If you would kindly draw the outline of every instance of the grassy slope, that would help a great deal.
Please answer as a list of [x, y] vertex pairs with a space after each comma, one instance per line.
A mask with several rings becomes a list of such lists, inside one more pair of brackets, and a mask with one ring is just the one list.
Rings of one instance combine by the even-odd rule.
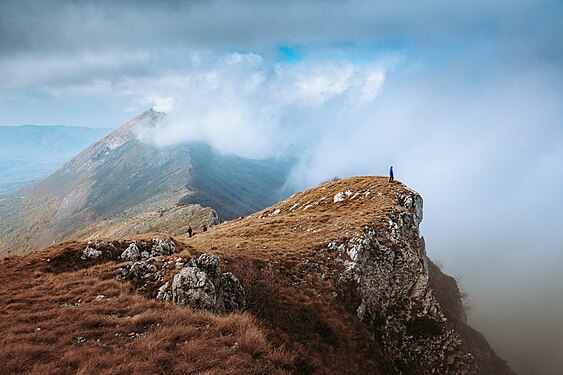
[[[79, 258], [85, 242], [66, 242], [23, 257], [8, 257], [0, 262], [0, 345], [0, 374], [26, 373], [39, 374], [91, 373], [112, 374], [160, 373], [237, 374], [291, 373], [378, 374], [389, 373], [389, 360], [382, 355], [372, 330], [357, 319], [356, 310], [360, 301], [354, 286], [340, 280], [344, 265], [327, 246], [332, 241], [340, 242], [367, 227], [388, 229], [387, 213], [405, 210], [398, 204], [397, 197], [406, 187], [398, 182], [390, 185], [384, 177], [356, 177], [326, 184], [295, 195], [283, 202], [247, 217], [218, 225], [191, 238], [180, 236], [175, 238], [180, 253], [169, 257], [172, 263], [179, 256], [185, 261], [206, 251], [221, 256], [223, 271], [232, 271], [241, 281], [246, 291], [248, 309], [245, 313], [219, 316], [178, 307], [150, 299], [151, 291], [136, 291], [133, 285], [115, 281], [116, 270], [124, 264], [109, 259], [100, 263], [88, 263]], [[483, 358], [492, 358], [487, 373], [510, 373], [505, 363], [496, 356], [484, 338], [461, 321], [459, 293], [454, 281], [431, 265], [431, 282], [447, 316], [465, 338], [469, 349], [484, 350]], [[342, 201], [334, 202], [335, 195], [350, 190]], [[156, 234], [146, 234], [137, 238], [151, 239]], [[173, 266], [168, 272], [167, 279], [176, 271]]]
[[[385, 211], [403, 209], [394, 203], [393, 194], [405, 188], [400, 184], [388, 185], [385, 178], [361, 177], [334, 182], [294, 196], [287, 201], [243, 219], [224, 223], [192, 238], [176, 238], [182, 258], [193, 257], [202, 252], [211, 252], [222, 256], [223, 270], [232, 271], [240, 278], [247, 293], [249, 311], [223, 317], [176, 307], [147, 298], [131, 286], [114, 280], [118, 261], [90, 264], [78, 259], [85, 242], [67, 242], [24, 257], [5, 258], [0, 265], [0, 282], [4, 287], [0, 293], [0, 329], [5, 333], [0, 340], [0, 373], [58, 373], [91, 372], [94, 367], [103, 373], [181, 372], [210, 373], [282, 373], [286, 371], [300, 373], [385, 373], [386, 361], [382, 356], [370, 328], [358, 321], [355, 311], [359, 303], [354, 287], [337, 281], [343, 265], [335, 263], [326, 245], [329, 241], [351, 235], [365, 224], [386, 225]], [[365, 192], [370, 191], [369, 195], [334, 203], [334, 194], [347, 189]]]
[[[193, 311], [146, 298], [134, 291], [131, 285], [114, 280], [115, 269], [119, 266], [116, 262], [90, 264], [80, 259], [80, 251], [86, 244], [75, 242], [68, 242], [28, 256], [5, 258], [0, 264], [0, 283], [4, 286], [0, 291], [0, 374], [119, 374], [162, 373], [238, 374], [242, 368], [248, 374], [287, 373], [295, 360], [283, 348], [274, 346], [266, 337], [266, 332], [249, 313], [235, 314], [220, 317], [209, 313]], [[190, 256], [191, 250], [180, 245], [184, 255]]]

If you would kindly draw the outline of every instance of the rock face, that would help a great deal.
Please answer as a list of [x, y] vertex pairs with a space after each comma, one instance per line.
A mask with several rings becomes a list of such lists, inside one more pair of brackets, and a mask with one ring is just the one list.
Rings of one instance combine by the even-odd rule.
[[[101, 258], [110, 259], [115, 259], [119, 254], [119, 258], [123, 260], [135, 261], [143, 259], [148, 259], [171, 254], [176, 252], [176, 244], [171, 240], [164, 239], [159, 237], [155, 237], [149, 242], [143, 241], [137, 242], [136, 240], [126, 241], [121, 240], [111, 242], [103, 241], [89, 242], [82, 253], [82, 259], [96, 260]], [[129, 246], [120, 254], [118, 247]]]
[[149, 241], [121, 241], [123, 246], [128, 246], [119, 254], [119, 259], [134, 262], [128, 266], [119, 268], [116, 278], [121, 281], [130, 281], [140, 291], [147, 292], [159, 287], [164, 278], [165, 272], [169, 267], [169, 260], [162, 257], [170, 255], [176, 252], [176, 245], [173, 240], [165, 239], [156, 236]]
[[144, 260], [133, 263], [130, 267], [119, 268], [117, 279], [121, 281], [129, 281], [136, 285], [140, 285], [139, 289], [142, 290], [146, 289], [149, 283], [155, 283], [161, 281], [164, 276], [164, 267], [161, 265], [156, 263], [152, 260]]
[[385, 353], [393, 362], [397, 374], [478, 374], [476, 359], [473, 355], [463, 349], [463, 339], [449, 324], [429, 284], [428, 261], [425, 252], [424, 240], [420, 237], [418, 227], [422, 219], [422, 198], [413, 191], [406, 190], [403, 194], [395, 196], [402, 210], [389, 212], [387, 227], [364, 227], [361, 235], [355, 236], [343, 243], [334, 243], [330, 245], [342, 254], [346, 253], [349, 258], [346, 262], [346, 277], [356, 280], [362, 300], [357, 312], [359, 318], [373, 327]]
[[[178, 274], [174, 276], [171, 287], [171, 296], [173, 303], [183, 306], [189, 306], [196, 309], [206, 310], [221, 314], [242, 310], [245, 305], [245, 294], [237, 278], [230, 273], [221, 273], [219, 266], [219, 257], [209, 254], [202, 254], [197, 260], [192, 262], [181, 270]], [[160, 295], [165, 298], [169, 293], [164, 289], [159, 291]]]

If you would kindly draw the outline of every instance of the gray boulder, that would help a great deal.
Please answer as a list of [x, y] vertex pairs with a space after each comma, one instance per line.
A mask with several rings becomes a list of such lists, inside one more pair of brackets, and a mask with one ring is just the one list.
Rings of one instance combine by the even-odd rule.
[[161, 256], [170, 255], [176, 251], [176, 244], [172, 241], [156, 237], [149, 243], [142, 241], [138, 243], [133, 240], [127, 248], [121, 253], [120, 258], [127, 261], [136, 261], [146, 259], [155, 258]]
[[147, 282], [157, 282], [163, 279], [164, 275], [163, 267], [156, 264], [149, 260], [144, 260], [133, 263], [131, 266], [118, 269], [118, 274], [116, 278], [121, 281], [130, 281], [137, 285], [142, 285], [146, 287]]
[[106, 257], [111, 257], [113, 253], [117, 250], [114, 244], [110, 242], [104, 241], [97, 241], [94, 243], [88, 242], [88, 244], [82, 253], [82, 259], [86, 260], [87, 259], [95, 260], [100, 259], [106, 252]]
[[174, 278], [172, 284], [172, 302], [181, 306], [189, 306], [193, 308], [217, 312], [220, 310], [217, 302], [218, 298], [218, 292], [213, 281], [217, 282], [219, 280], [214, 280], [206, 273], [202, 270], [196, 267], [189, 266], [182, 269]]
[[154, 256], [165, 255], [169, 255], [175, 252], [176, 250], [176, 246], [174, 242], [172, 241], [165, 240], [157, 237], [152, 239], [151, 256], [156, 257]]
[[172, 293], [170, 285], [170, 281], [169, 283], [168, 281], [162, 285], [158, 290], [156, 298], [157, 300], [166, 301], [172, 301]]
[[136, 243], [132, 242], [123, 252], [120, 256], [120, 258], [124, 260], [135, 261], [139, 260], [141, 257], [141, 253]]
[[205, 310], [220, 314], [243, 310], [246, 304], [245, 299], [245, 293], [237, 278], [230, 273], [221, 273], [219, 266], [219, 257], [209, 254], [202, 254], [199, 258], [183, 268], [173, 279], [171, 288], [172, 290], [172, 302], [181, 306], [188, 306], [195, 309]]
[[245, 293], [238, 279], [230, 272], [222, 273], [222, 291], [223, 301], [225, 312], [242, 311], [245, 307], [246, 302], [245, 299]]
[[99, 259], [102, 255], [102, 251], [88, 245], [83, 251], [82, 259]]

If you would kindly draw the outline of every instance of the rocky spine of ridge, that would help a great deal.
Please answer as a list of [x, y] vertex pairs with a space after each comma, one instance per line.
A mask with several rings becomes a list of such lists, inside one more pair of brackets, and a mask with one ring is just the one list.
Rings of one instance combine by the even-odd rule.
[[405, 210], [401, 212], [389, 212], [386, 227], [363, 226], [361, 233], [342, 243], [333, 242], [329, 246], [347, 257], [345, 277], [352, 279], [356, 282], [362, 300], [357, 312], [359, 318], [373, 327], [386, 354], [391, 357], [398, 373], [477, 374], [477, 365], [473, 355], [463, 351], [461, 337], [450, 327], [439, 303], [435, 297], [429, 283], [428, 262], [423, 238], [419, 235], [419, 225], [422, 220], [422, 198], [411, 190], [394, 198]]
[[[395, 374], [513, 374], [504, 361], [499, 358], [481, 335], [466, 324], [466, 318], [457, 284], [454, 279], [442, 273], [426, 256], [424, 237], [420, 236], [419, 225], [423, 218], [423, 201], [420, 195], [406, 187], [393, 197], [401, 209], [387, 211], [388, 221], [380, 225], [364, 225], [361, 232], [342, 242], [331, 242], [328, 247], [337, 251], [344, 261], [345, 271], [342, 277], [355, 281], [362, 302], [357, 310], [358, 317], [364, 322], [372, 326], [386, 356], [392, 359]], [[341, 196], [335, 196], [335, 201], [339, 200]]]
[[[317, 296], [332, 294], [336, 300], [323, 302], [340, 304], [355, 311], [358, 318], [372, 329], [373, 335], [388, 363], [385, 373], [402, 374], [480, 374], [503, 375], [514, 374], [505, 361], [498, 357], [482, 335], [468, 325], [456, 280], [442, 273], [427, 257], [424, 240], [420, 235], [419, 226], [423, 218], [423, 201], [420, 195], [397, 181], [391, 184], [381, 177], [354, 177], [330, 183], [296, 194], [287, 200], [244, 219], [219, 226], [209, 233], [192, 241], [195, 247], [224, 249], [223, 254], [248, 254], [278, 264], [290, 278], [296, 294], [300, 288], [313, 288], [313, 294]], [[341, 299], [340, 295], [350, 289], [360, 297], [357, 303]], [[323, 281], [318, 285], [304, 281], [315, 278]], [[323, 283], [328, 283], [329, 289], [324, 289]]]

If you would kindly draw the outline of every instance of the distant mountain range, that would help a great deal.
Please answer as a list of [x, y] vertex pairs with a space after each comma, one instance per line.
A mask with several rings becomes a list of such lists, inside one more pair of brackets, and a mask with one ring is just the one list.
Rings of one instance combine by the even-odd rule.
[[0, 196], [8, 194], [49, 175], [91, 144], [110, 132], [109, 128], [93, 128], [57, 125], [50, 126], [24, 125], [22, 126], [0, 126]]
[[283, 198], [280, 193], [292, 164], [291, 160], [257, 160], [219, 154], [206, 145], [197, 143], [173, 147], [159, 148], [140, 142], [135, 135], [135, 130], [141, 127], [158, 127], [166, 115], [152, 110], [139, 115], [86, 149], [47, 178], [13, 195], [0, 198], [0, 253], [22, 253], [70, 238], [92, 238], [106, 235], [119, 236], [156, 231], [175, 235], [185, 233], [189, 225], [195, 228], [246, 215], [273, 204]]

